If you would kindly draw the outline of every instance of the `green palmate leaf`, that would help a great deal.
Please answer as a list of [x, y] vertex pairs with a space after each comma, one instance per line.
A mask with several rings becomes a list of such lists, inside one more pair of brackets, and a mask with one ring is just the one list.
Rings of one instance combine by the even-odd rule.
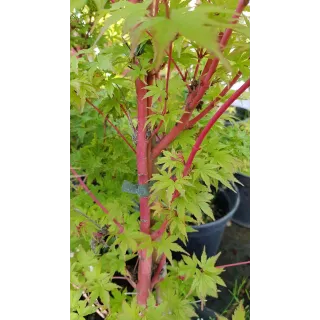
[[114, 69], [112, 63], [112, 55], [108, 54], [110, 55], [98, 55], [97, 58], [99, 67], [103, 70], [109, 71], [113, 71]]
[[[244, 320], [246, 319], [245, 312], [242, 301], [241, 301], [235, 311], [233, 315], [232, 316], [232, 320]], [[216, 313], [217, 320], [228, 320], [227, 318], [221, 315], [217, 314]]]
[[139, 315], [140, 311], [139, 305], [138, 307], [135, 297], [134, 300], [133, 298], [130, 306], [126, 301], [123, 302], [122, 307], [122, 312], [118, 315], [118, 319], [121, 320], [141, 320], [141, 316]]
[[239, 305], [237, 308], [234, 313], [232, 317], [232, 320], [245, 320], [245, 311], [244, 309], [243, 304], [241, 301]]
[[145, 69], [141, 68], [138, 66], [134, 65], [128, 74], [128, 76], [132, 77], [134, 81], [135, 80], [138, 78], [142, 79], [143, 81], [145, 74], [146, 76], [147, 72]]
[[198, 179], [200, 178], [205, 182], [208, 187], [210, 187], [212, 178], [217, 179], [221, 178], [220, 177], [217, 168], [219, 168], [219, 166], [215, 164], [211, 163], [205, 163], [205, 160], [201, 159], [200, 158], [197, 162], [197, 166], [195, 170], [194, 168], [193, 174], [194, 172], [194, 178]]
[[163, 100], [165, 98], [166, 94], [165, 87], [164, 89], [164, 84], [162, 81], [158, 81], [156, 85], [152, 85], [144, 87], [149, 91], [145, 94], [144, 99], [148, 97], [153, 97], [152, 101], [153, 101], [154, 104], [159, 98], [160, 96]]
[[214, 267], [214, 264], [217, 259], [219, 255], [208, 259], [204, 250], [201, 257], [201, 261], [198, 260], [194, 254], [192, 258], [188, 257], [183, 257], [185, 265], [180, 265], [179, 268], [182, 274], [185, 275], [186, 279], [191, 278], [193, 279], [189, 292], [189, 294], [194, 293], [204, 302], [205, 297], [208, 295], [213, 297], [217, 297], [218, 290], [217, 285], [225, 286], [224, 281], [218, 276], [223, 270]]
[[215, 6], [200, 5], [193, 11], [184, 5], [182, 8], [171, 9], [170, 20], [165, 17], [158, 16], [151, 19], [146, 19], [143, 24], [136, 28], [135, 34], [140, 35], [146, 30], [151, 31], [154, 50], [154, 58], [155, 68], [157, 69], [161, 63], [166, 49], [171, 41], [175, 38], [178, 33], [190, 40], [207, 49], [214, 54], [229, 68], [229, 65], [227, 61], [223, 56], [220, 50], [219, 44], [215, 38], [218, 33], [218, 29], [228, 27], [229, 25], [216, 18], [217, 12], [230, 12]]
[[88, 266], [97, 264], [97, 258], [96, 258], [94, 253], [90, 251], [86, 252], [85, 250], [81, 248], [79, 252], [76, 255], [77, 258], [80, 265], [81, 265], [84, 267], [88, 267]]
[[103, 288], [102, 287], [99, 293], [99, 296], [101, 300], [105, 307], [110, 308], [110, 295], [108, 291]]
[[83, 317], [90, 314], [94, 313], [96, 310], [96, 308], [91, 306], [87, 306], [87, 302], [85, 301], [79, 301], [79, 305], [78, 306], [77, 311], [80, 317]]
[[146, 123], [146, 127], [149, 123], [153, 129], [157, 123], [158, 123], [162, 120], [164, 120], [164, 116], [163, 116], [160, 114], [155, 114], [148, 116], [148, 119]]
[[183, 221], [178, 217], [174, 217], [173, 219], [172, 217], [169, 227], [170, 233], [173, 234], [177, 235], [183, 242], [185, 244], [186, 244], [187, 234], [186, 223]]
[[184, 41], [185, 40], [184, 37], [180, 36], [175, 42], [174, 40], [174, 47], [173, 47], [177, 54], [178, 59], [179, 58], [181, 57], [181, 53]]
[[199, 5], [194, 11], [190, 11], [186, 8], [181, 8], [176, 10], [172, 10], [171, 17], [177, 27], [177, 31], [188, 39], [194, 41], [199, 45], [207, 49], [216, 56], [230, 69], [228, 62], [223, 56], [220, 50], [219, 44], [215, 38], [218, 33], [218, 28], [229, 26], [227, 24], [220, 21], [215, 20], [214, 16], [217, 12], [218, 8], [214, 6]]
[[[166, 314], [168, 318], [168, 319], [173, 319], [182, 320], [189, 319], [195, 316], [197, 316], [195, 313], [193, 308], [189, 301], [180, 297], [174, 289], [170, 287], [161, 287], [161, 292], [160, 290], [161, 297], [165, 302], [166, 300]], [[173, 315], [170, 318], [169, 317], [169, 315]]]
[[99, 10], [103, 9], [107, 1], [108, 0], [94, 0], [94, 1], [96, 5], [98, 10]]
[[74, 9], [81, 9], [87, 2], [87, 0], [70, 0], [70, 9], [71, 13]]
[[150, 0], [143, 3], [138, 3], [134, 4], [126, 1], [119, 1], [111, 6], [111, 15], [106, 20], [104, 26], [101, 30], [97, 38], [94, 43], [94, 47], [108, 28], [112, 25], [123, 19], [126, 23], [124, 30], [124, 34], [133, 26], [145, 20], [145, 16], [147, 13], [147, 8], [149, 5]]
[[78, 74], [78, 58], [77, 60], [76, 56], [71, 56], [70, 60], [71, 64], [71, 69], [70, 71], [75, 73]]
[[160, 240], [154, 243], [155, 248], [157, 249], [158, 256], [159, 258], [161, 254], [164, 253], [172, 265], [172, 255], [171, 251], [187, 253], [182, 247], [175, 243], [176, 239], [177, 241], [177, 236], [170, 236], [166, 237], [162, 236]]
[[71, 311], [73, 311], [77, 309], [78, 308], [78, 304], [80, 300], [81, 295], [82, 297], [82, 291], [80, 290], [76, 290], [78, 291], [71, 290], [70, 292], [71, 296], [70, 303], [70, 307]]
[[70, 315], [70, 320], [79, 320], [79, 317], [78, 313], [72, 312]]
[[154, 58], [155, 68], [157, 69], [160, 65], [162, 61], [165, 51], [169, 45], [169, 44], [175, 37], [177, 33], [176, 30], [174, 22], [170, 19], [160, 17], [158, 18], [157, 19], [157, 23], [153, 25], [152, 29], [151, 29], [153, 37], [152, 40], [154, 48]]

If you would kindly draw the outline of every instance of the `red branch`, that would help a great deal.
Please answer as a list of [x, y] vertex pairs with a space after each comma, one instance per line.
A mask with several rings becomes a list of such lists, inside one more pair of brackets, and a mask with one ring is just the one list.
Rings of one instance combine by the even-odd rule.
[[166, 16], [169, 20], [170, 18], [170, 11], [169, 7], [168, 0], [164, 0], [166, 11]]
[[120, 107], [126, 116], [128, 120], [130, 123], [131, 125], [131, 119], [128, 113], [122, 104], [120, 104]]
[[196, 78], [199, 68], [201, 59], [199, 57], [197, 63], [194, 74], [193, 79], [197, 79]]
[[[166, 114], [167, 110], [168, 92], [169, 88], [170, 70], [171, 63], [172, 59], [172, 44], [171, 42], [169, 49], [168, 62], [166, 80], [166, 89], [165, 87], [166, 95], [165, 99], [164, 108], [162, 114], [164, 116]], [[164, 122], [164, 120], [161, 120], [158, 126], [154, 131], [152, 134], [152, 137], [159, 132], [159, 131], [161, 127]]]
[[193, 127], [195, 123], [196, 123], [210, 112], [221, 99], [221, 98], [225, 96], [242, 75], [241, 72], [238, 72], [237, 74], [230, 82], [212, 102], [198, 115], [196, 117], [189, 121], [188, 125], [188, 129], [189, 128]]
[[[142, 80], [138, 79], [135, 82], [137, 98], [138, 112], [138, 124], [137, 147], [137, 159], [138, 181], [139, 185], [146, 185], [148, 182], [148, 158], [146, 133], [147, 109], [147, 100], [143, 98], [147, 92], [145, 88], [145, 84]], [[147, 257], [147, 249], [139, 251], [139, 265], [138, 272], [137, 295], [137, 300], [139, 305], [146, 306], [151, 284], [151, 277], [152, 257]], [[142, 233], [150, 234], [150, 208], [148, 202], [148, 196], [146, 197], [140, 197], [140, 229]]]
[[136, 283], [129, 278], [127, 277], [115, 276], [111, 278], [114, 279], [124, 280], [128, 281], [133, 288], [136, 288]]
[[[79, 176], [78, 174], [72, 166], [70, 168], [71, 171], [78, 181], [83, 189], [84, 189], [94, 202], [101, 208], [104, 213], [109, 214], [109, 212], [96, 197], [89, 189]], [[119, 233], [121, 233], [124, 231], [124, 227], [115, 219], [113, 219], [113, 221], [117, 226], [119, 229]]]
[[249, 88], [250, 84], [250, 79], [248, 79], [238, 90], [234, 92], [234, 93], [218, 110], [207, 124], [198, 137], [193, 147], [189, 157], [184, 168], [183, 175], [185, 176], [188, 174], [195, 156], [198, 151], [200, 150], [200, 146], [205, 138], [209, 131], [216, 122], [220, 117], [227, 109], [245, 90]]
[[[225, 268], [237, 266], [241, 265], [245, 265], [250, 264], [250, 261], [244, 261], [246, 262], [241, 262], [230, 264], [218, 266], [215, 267], [218, 268], [223, 268], [223, 269]], [[185, 280], [185, 276], [179, 276], [180, 281], [181, 280]]]
[[[152, 135], [148, 142], [147, 150], [148, 156], [148, 179], [151, 179], [152, 175], [153, 163], [151, 156], [152, 145], [153, 141], [153, 137]], [[148, 97], [147, 100], [147, 114], [148, 118], [153, 113], [151, 107], [152, 109], [152, 97]], [[147, 85], [149, 86], [153, 84], [154, 79], [154, 75], [150, 72], [148, 72], [147, 79]]]
[[159, 262], [158, 266], [155, 272], [151, 281], [151, 289], [160, 281], [159, 277], [164, 266], [166, 262], [166, 257], [163, 253], [162, 255]]
[[161, 225], [159, 229], [151, 233], [151, 237], [153, 241], [154, 241], [161, 237], [165, 231], [167, 227], [169, 221], [167, 220], [165, 220]]
[[[187, 82], [186, 81], [187, 73], [186, 76], [183, 75], [181, 70], [173, 58], [172, 57], [172, 62], [174, 65], [176, 69], [181, 77], [181, 78], [185, 84], [189, 92], [191, 91], [191, 90]], [[168, 55], [168, 53], [166, 50], [166, 54]]]
[[154, 15], [155, 17], [158, 13], [159, 9], [159, 4], [160, 0], [156, 0], [155, 2], [154, 9]]
[[200, 64], [200, 63], [204, 56], [203, 51], [203, 49], [199, 49], [201, 50], [197, 51], [197, 56], [198, 58], [196, 67], [194, 72], [193, 79], [196, 79]]
[[[136, 152], [136, 151], [133, 147], [128, 141], [125, 137], [120, 131], [108, 118], [108, 116], [106, 116], [104, 122], [105, 123], [106, 121], [115, 129], [118, 134], [125, 142], [130, 148], [135, 154]], [[103, 116], [103, 112], [100, 109], [93, 105], [93, 104], [90, 100], [86, 99], [86, 100], [99, 114]]]

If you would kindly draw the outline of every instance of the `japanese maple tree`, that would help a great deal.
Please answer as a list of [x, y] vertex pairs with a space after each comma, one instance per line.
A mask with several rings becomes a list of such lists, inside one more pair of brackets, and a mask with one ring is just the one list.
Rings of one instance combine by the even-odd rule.
[[[192, 302], [199, 298], [203, 305], [206, 295], [217, 297], [218, 285], [225, 285], [220, 276], [223, 269], [215, 266], [218, 256], [208, 258], [204, 252], [200, 260], [186, 253], [180, 262], [172, 260], [172, 251], [185, 252], [177, 243], [178, 238], [185, 243], [193, 225], [203, 223], [204, 215], [214, 220], [214, 214], [209, 204], [212, 199], [211, 186], [223, 185], [232, 189], [233, 175], [244, 165], [236, 152], [227, 143], [224, 124], [225, 112], [250, 86], [249, 71], [250, 60], [249, 45], [249, 1], [219, 0], [194, 4], [181, 0], [125, 1], [87, 0], [72, 0], [70, 20], [71, 64], [70, 82], [71, 86], [71, 228], [71, 319], [80, 319], [94, 312], [109, 319], [188, 319], [195, 315]], [[126, 285], [119, 286], [118, 280], [124, 280]], [[137, 261], [133, 267], [129, 261]], [[232, 89], [235, 84], [239, 89]]]

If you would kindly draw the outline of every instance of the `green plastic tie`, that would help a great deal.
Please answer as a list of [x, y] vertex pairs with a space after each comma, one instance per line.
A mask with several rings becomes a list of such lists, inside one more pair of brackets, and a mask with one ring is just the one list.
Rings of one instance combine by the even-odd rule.
[[123, 183], [122, 187], [122, 191], [125, 192], [132, 194], [137, 194], [140, 198], [149, 196], [149, 184], [140, 185], [131, 183], [131, 182], [125, 180]]

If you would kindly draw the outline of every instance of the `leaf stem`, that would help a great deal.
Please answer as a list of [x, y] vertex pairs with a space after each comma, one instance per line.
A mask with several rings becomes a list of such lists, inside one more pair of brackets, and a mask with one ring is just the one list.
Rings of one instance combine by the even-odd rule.
[[250, 261], [244, 261], [246, 262], [241, 262], [230, 264], [218, 266], [215, 267], [217, 268], [226, 268], [235, 266], [244, 265], [250, 264]]
[[133, 288], [136, 288], [136, 283], [134, 282], [129, 278], [127, 277], [115, 276], [111, 278], [113, 279], [117, 279], [124, 280], [128, 281]]
[[[186, 81], [185, 77], [183, 75], [181, 70], [173, 58], [171, 56], [171, 60], [179, 74], [181, 78], [185, 84], [189, 92], [191, 91], [190, 87]], [[146, 32], [151, 38], [153, 37], [151, 33], [150, 32], [146, 30]], [[169, 56], [169, 52], [166, 50], [165, 49], [165, 53]]]

